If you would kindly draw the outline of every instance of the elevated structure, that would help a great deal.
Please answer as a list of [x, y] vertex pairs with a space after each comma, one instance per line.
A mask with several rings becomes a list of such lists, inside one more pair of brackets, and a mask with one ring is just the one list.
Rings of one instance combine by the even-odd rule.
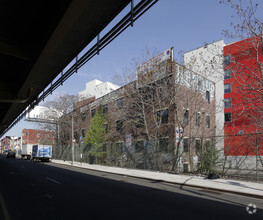
[[[153, 0], [141, 1], [136, 5], [133, 5], [133, 1], [127, 0], [103, 0], [99, 1], [83, 0], [43, 1], [45, 0], [34, 1], [6, 1], [0, 2], [0, 22], [1, 26], [0, 41], [0, 71], [1, 75], [0, 84], [0, 100], [1, 104], [0, 113], [0, 135], [2, 135], [26, 115], [25, 109], [29, 106], [28, 110], [32, 109], [42, 100], [53, 91], [90, 59], [97, 54], [123, 31], [128, 27], [133, 25], [134, 21], [137, 19], [155, 3], [158, 2]], [[120, 22], [116, 25], [103, 37], [98, 34], [131, 2], [127, 15], [120, 19]], [[82, 57], [78, 59], [78, 54], [96, 37], [98, 42]], [[70, 69], [63, 73], [63, 69], [76, 57], [76, 62]], [[52, 82], [60, 73], [61, 75], [58, 81]]]

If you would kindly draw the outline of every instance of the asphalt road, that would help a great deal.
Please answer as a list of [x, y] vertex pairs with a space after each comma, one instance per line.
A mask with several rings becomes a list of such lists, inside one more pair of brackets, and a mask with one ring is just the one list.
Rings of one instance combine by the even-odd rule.
[[[93, 171], [85, 169], [50, 163], [35, 162], [18, 159], [7, 159], [2, 155], [0, 155], [0, 219], [8, 220], [12, 219], [16, 220], [45, 219], [51, 220], [56, 219], [165, 219], [257, 219], [263, 219], [263, 202], [258, 199], [201, 189], [176, 185], [163, 182], [140, 179], [100, 172]], [[249, 203], [256, 205], [257, 209], [255, 214], [249, 214], [246, 208]]]

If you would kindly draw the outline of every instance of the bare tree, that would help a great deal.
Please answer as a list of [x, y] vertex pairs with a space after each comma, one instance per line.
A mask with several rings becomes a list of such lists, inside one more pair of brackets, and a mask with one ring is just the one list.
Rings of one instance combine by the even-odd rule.
[[74, 104], [77, 100], [77, 96], [66, 93], [67, 94], [59, 94], [53, 99], [55, 100], [48, 101], [43, 104], [47, 109], [45, 113], [47, 117], [50, 121], [50, 123], [42, 123], [40, 124], [41, 128], [50, 130], [57, 134], [58, 139], [57, 142], [58, 145], [68, 145], [71, 138], [71, 130], [72, 122], [71, 124], [72, 113], [74, 109]]
[[[138, 75], [138, 62], [134, 62], [137, 67], [137, 72], [129, 72], [124, 75], [123, 79], [130, 79], [137, 75], [137, 80], [130, 82], [119, 90], [123, 97], [123, 102], [122, 107], [110, 113], [109, 115], [122, 121], [123, 134], [131, 134], [134, 140], [133, 149], [127, 152], [133, 156], [127, 157], [133, 160], [135, 167], [150, 169], [165, 170], [170, 170], [174, 171], [178, 169], [180, 164], [182, 170], [182, 164], [188, 164], [189, 170], [194, 171], [200, 162], [200, 168], [204, 167], [202, 163], [205, 152], [208, 152], [208, 139], [211, 147], [215, 129], [214, 115], [213, 111], [215, 106], [214, 99], [214, 95], [209, 88], [209, 82], [212, 86], [213, 83], [202, 77], [189, 71], [175, 63], [171, 59], [161, 62], [154, 58], [142, 66], [144, 70]], [[145, 69], [145, 65], [150, 67]], [[198, 150], [195, 149], [198, 144]], [[178, 136], [175, 135], [178, 131]]]

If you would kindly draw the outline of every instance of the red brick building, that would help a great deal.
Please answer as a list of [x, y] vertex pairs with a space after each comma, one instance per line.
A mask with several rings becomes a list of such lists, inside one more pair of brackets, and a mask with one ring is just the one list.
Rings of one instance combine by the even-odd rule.
[[[154, 72], [150, 71], [150, 76], [145, 73], [147, 83], [138, 85], [137, 81], [128, 84], [98, 99], [90, 100], [84, 104], [76, 104], [74, 124], [74, 129], [75, 139], [78, 140], [84, 136], [89, 129], [91, 119], [92, 119], [101, 105], [103, 113], [108, 116], [104, 126], [107, 131], [107, 140], [105, 144], [105, 150], [107, 150], [107, 158], [115, 162], [115, 165], [124, 166], [132, 166], [137, 168], [166, 170], [170, 170], [176, 157], [178, 167], [187, 171], [194, 170], [199, 166], [202, 161], [204, 153], [213, 143], [213, 139], [215, 131], [215, 104], [214, 83], [176, 64], [167, 63], [164, 70], [164, 65], [162, 65], [162, 74], [158, 70]], [[158, 79], [153, 78], [159, 73]]]
[[23, 129], [22, 132], [22, 144], [54, 144], [55, 142], [55, 135], [53, 132], [42, 130], [27, 129]]
[[1, 149], [2, 151], [6, 149], [11, 149], [11, 137], [9, 136], [4, 137], [1, 141]]

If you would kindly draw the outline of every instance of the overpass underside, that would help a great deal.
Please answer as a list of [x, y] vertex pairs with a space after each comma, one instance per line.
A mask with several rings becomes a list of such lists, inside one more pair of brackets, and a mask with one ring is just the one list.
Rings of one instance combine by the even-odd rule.
[[[42, 100], [43, 100], [74, 73], [94, 56], [97, 54], [128, 27], [133, 25], [135, 21], [153, 5], [159, 0], [153, 0], [139, 1], [135, 6], [132, 0], [102, 0], [98, 1], [90, 0], [59, 0], [55, 1], [41, 0], [35, 1], [5, 0], [0, 3], [1, 28], [0, 41], [0, 72], [1, 76], [0, 81], [0, 135], [2, 136], [19, 121]], [[124, 9], [128, 12], [115, 24], [111, 30], [101, 37], [100, 33]], [[81, 57], [77, 56], [94, 38], [98, 41]], [[76, 62], [66, 71], [62, 71], [73, 59]], [[59, 79], [54, 81], [55, 77]]]

